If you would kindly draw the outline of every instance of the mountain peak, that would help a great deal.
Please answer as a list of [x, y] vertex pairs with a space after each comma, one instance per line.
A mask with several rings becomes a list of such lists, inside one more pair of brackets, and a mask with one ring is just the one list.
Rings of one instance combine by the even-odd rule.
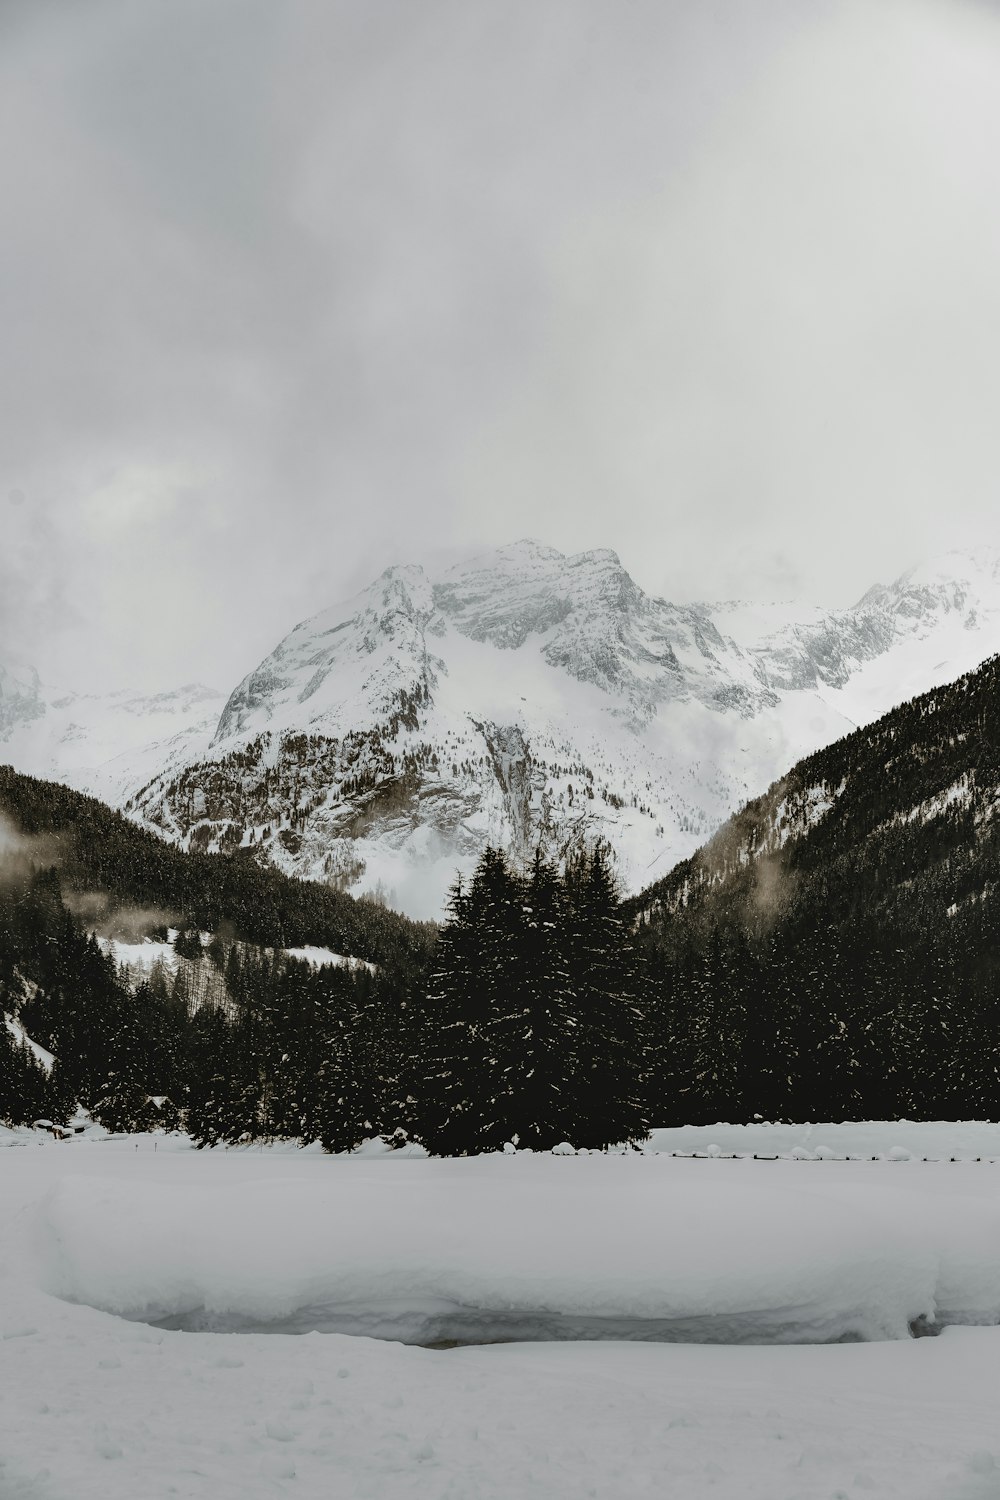
[[617, 568], [621, 567], [620, 557], [613, 549], [599, 548], [581, 552], [566, 559], [571, 567], [610, 566]]
[[[559, 550], [535, 538], [526, 537], [495, 549], [493, 556], [502, 558], [519, 559], [542, 559], [548, 561], [562, 560], [565, 556]], [[492, 554], [481, 554], [479, 560]]]

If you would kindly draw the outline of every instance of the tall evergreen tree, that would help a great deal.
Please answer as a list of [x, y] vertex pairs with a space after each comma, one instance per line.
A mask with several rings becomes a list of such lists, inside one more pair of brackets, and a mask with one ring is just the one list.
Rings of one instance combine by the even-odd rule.
[[514, 883], [514, 897], [508, 915], [512, 940], [507, 954], [504, 986], [505, 1010], [493, 1018], [489, 1030], [491, 1055], [496, 1058], [494, 1104], [495, 1134], [526, 1148], [547, 1149], [572, 1137], [578, 1127], [572, 1075], [577, 1045], [577, 1020], [566, 952], [568, 913], [564, 895], [555, 872], [537, 852], [529, 879]]
[[569, 969], [575, 1017], [572, 1079], [574, 1127], [570, 1139], [574, 1145], [601, 1149], [618, 1143], [636, 1143], [648, 1135], [649, 1121], [644, 1098], [649, 1061], [645, 1053], [645, 1017], [635, 952], [621, 912], [620, 901], [606, 854], [600, 847], [571, 866], [566, 874], [569, 903]]

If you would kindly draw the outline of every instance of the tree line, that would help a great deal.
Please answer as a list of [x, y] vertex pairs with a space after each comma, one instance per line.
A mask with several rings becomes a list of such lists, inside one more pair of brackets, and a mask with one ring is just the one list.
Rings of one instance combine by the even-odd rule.
[[[769, 1119], [1000, 1118], [997, 973], [981, 957], [1000, 952], [996, 904], [991, 896], [956, 912], [925, 942], [901, 946], [898, 933], [805, 919], [752, 929], [702, 913], [630, 930], [602, 857], [580, 860], [561, 875], [539, 858], [521, 875], [490, 849], [467, 885], [456, 886], [432, 959], [422, 972], [407, 966], [313, 968], [274, 950], [217, 937], [206, 947], [192, 927], [178, 937], [176, 973], [160, 966], [133, 988], [62, 901], [56, 872], [39, 872], [20, 890], [0, 889], [0, 1007], [57, 1058], [51, 1073], [0, 1027], [0, 1117], [11, 1123], [62, 1118], [80, 1101], [110, 1130], [185, 1127], [201, 1145], [287, 1139], [343, 1151], [377, 1135], [396, 1145], [416, 1140], [440, 1154], [477, 1153], [513, 1144], [544, 1149], [563, 1141], [584, 1149], [644, 1138], [650, 1125]], [[212, 986], [197, 979], [207, 969], [217, 976]]]
[[[379, 1134], [395, 1145], [417, 1140], [439, 1154], [474, 1154], [507, 1144], [545, 1148], [563, 1142], [598, 1148], [647, 1135], [639, 977], [604, 853], [582, 857], [560, 875], [539, 856], [527, 874], [516, 873], [499, 850], [489, 849], [467, 886], [456, 884], [434, 956], [421, 973], [409, 964], [311, 967], [276, 950], [217, 938], [204, 948], [194, 928], [179, 933], [175, 973], [160, 965], [134, 988], [63, 903], [56, 869], [41, 871], [0, 897], [0, 989], [4, 1009], [58, 1059], [50, 1075], [15, 1041], [0, 1053], [0, 1114], [9, 1124], [60, 1116], [77, 1100], [112, 1131], [184, 1126], [202, 1146], [284, 1138], [343, 1151]], [[215, 966], [222, 1002], [193, 1003], [192, 966]]]

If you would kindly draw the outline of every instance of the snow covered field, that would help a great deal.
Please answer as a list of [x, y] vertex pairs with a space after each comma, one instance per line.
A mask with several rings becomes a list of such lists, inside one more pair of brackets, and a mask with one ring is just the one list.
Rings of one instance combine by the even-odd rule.
[[[684, 1160], [667, 1155], [491, 1157], [459, 1162], [371, 1152], [343, 1158], [285, 1151], [191, 1152], [179, 1138], [49, 1140], [7, 1131], [0, 1158], [0, 1469], [1, 1500], [144, 1500], [166, 1495], [252, 1500], [261, 1495], [484, 1498], [676, 1496], [676, 1500], [1000, 1499], [1000, 1327], [947, 1326], [939, 1337], [910, 1338], [908, 1325], [995, 1324], [1000, 1318], [1000, 1162]], [[436, 1350], [315, 1328], [427, 1341], [517, 1337], [541, 1341]], [[885, 1152], [907, 1145], [896, 1126], [864, 1127]], [[966, 1144], [982, 1147], [988, 1127], [964, 1127]], [[202, 1328], [255, 1331], [178, 1331], [138, 1318]], [[733, 1149], [716, 1126], [710, 1145]]]

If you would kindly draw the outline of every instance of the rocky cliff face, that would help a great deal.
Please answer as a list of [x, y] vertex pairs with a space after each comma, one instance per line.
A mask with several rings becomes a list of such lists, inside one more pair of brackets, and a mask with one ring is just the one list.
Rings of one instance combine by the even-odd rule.
[[643, 594], [612, 551], [602, 549], [569, 557], [536, 543], [522, 542], [454, 571], [433, 589], [434, 603], [443, 621], [468, 638], [511, 651], [533, 642], [544, 662], [621, 700], [619, 709], [647, 721], [664, 702], [689, 698], [730, 707], [734, 686], [744, 710], [751, 713], [773, 699], [757, 678], [753, 663], [717, 630], [706, 607], [679, 607]]
[[[995, 553], [957, 554], [870, 591], [855, 607], [838, 613], [741, 605], [679, 607], [644, 594], [610, 550], [567, 556], [537, 543], [523, 541], [431, 578], [418, 566], [392, 567], [357, 597], [301, 623], [222, 702], [188, 688], [173, 704], [137, 699], [103, 710], [103, 723], [167, 725], [167, 735], [141, 747], [133, 744], [74, 778], [184, 845], [210, 849], [247, 847], [290, 872], [384, 893], [415, 915], [435, 915], [456, 869], [469, 869], [486, 842], [500, 843], [524, 859], [539, 845], [554, 857], [600, 838], [612, 845], [624, 885], [637, 888], [692, 851], [721, 821], [800, 757], [1000, 649], [1000, 560]], [[32, 725], [60, 724], [50, 706]], [[81, 699], [64, 711], [79, 718]]]

